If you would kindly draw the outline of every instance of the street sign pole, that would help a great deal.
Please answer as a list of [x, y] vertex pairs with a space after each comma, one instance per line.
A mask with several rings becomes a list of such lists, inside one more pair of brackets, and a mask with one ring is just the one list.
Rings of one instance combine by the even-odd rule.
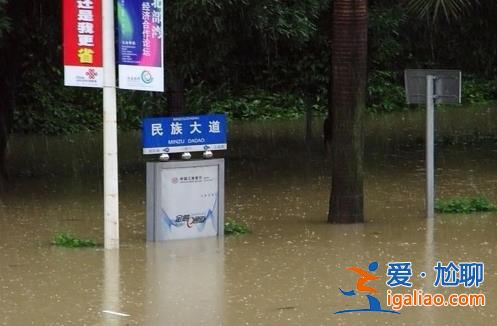
[[118, 172], [117, 133], [117, 122], [116, 113], [117, 109], [116, 98], [116, 87], [114, 30], [114, 0], [103, 0], [102, 7], [103, 51], [103, 66], [104, 76], [103, 99], [104, 159], [104, 245], [105, 249], [115, 249], [119, 248], [119, 229]]
[[434, 179], [435, 175], [434, 168], [434, 95], [434, 83], [435, 77], [432, 75], [427, 75], [426, 78], [426, 145], [426, 213], [428, 218], [434, 218]]
[[435, 103], [440, 104], [461, 104], [461, 85], [462, 75], [460, 70], [446, 70], [406, 69], [405, 74], [406, 99], [408, 104], [426, 104], [426, 155], [425, 159], [426, 169], [426, 212], [427, 218], [434, 218], [435, 184], [434, 138], [435, 132], [434, 127], [435, 121]]

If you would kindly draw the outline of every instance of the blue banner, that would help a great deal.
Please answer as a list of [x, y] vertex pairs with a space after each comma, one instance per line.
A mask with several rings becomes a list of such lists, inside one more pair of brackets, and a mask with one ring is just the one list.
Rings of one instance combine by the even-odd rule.
[[143, 121], [142, 133], [143, 149], [143, 154], [156, 154], [167, 153], [190, 152], [210, 150], [227, 150], [227, 139], [226, 141], [227, 129], [226, 118], [224, 114], [207, 115], [182, 117], [171, 117], [145, 118]]
[[119, 64], [119, 87], [125, 89], [152, 91], [163, 91], [164, 78], [163, 59], [163, 45], [164, 37], [163, 27], [164, 23], [163, 16], [163, 0], [118, 0], [117, 5], [117, 43], [118, 47], [117, 60]]

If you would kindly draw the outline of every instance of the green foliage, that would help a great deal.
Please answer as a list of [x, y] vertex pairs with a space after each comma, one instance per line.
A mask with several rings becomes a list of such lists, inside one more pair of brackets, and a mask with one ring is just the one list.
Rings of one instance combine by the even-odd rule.
[[407, 107], [405, 103], [405, 93], [400, 73], [387, 71], [375, 71], [369, 74], [367, 91], [368, 99], [368, 104], [367, 111], [375, 113], [390, 112], [403, 110]]
[[497, 209], [497, 207], [493, 204], [486, 198], [482, 196], [478, 196], [476, 197], [464, 197], [442, 200], [437, 200], [435, 206], [436, 211], [442, 213], [465, 213], [482, 212], [493, 211]]
[[89, 247], [93, 247], [97, 246], [96, 242], [95, 240], [87, 239], [79, 239], [68, 233], [59, 233], [54, 236], [53, 243], [54, 245], [62, 247], [72, 248]]
[[9, 31], [9, 30], [11, 26], [11, 20], [7, 15], [5, 11], [5, 7], [8, 1], [4, 0], [0, 0], [0, 40], [2, 39], [5, 33], [5, 32]]
[[466, 103], [471, 103], [471, 104], [488, 102], [497, 99], [497, 79], [489, 80], [484, 79], [473, 75], [463, 75], [462, 88], [462, 101]]
[[[93, 90], [82, 90], [75, 88], [54, 87], [50, 92], [43, 83], [33, 83], [36, 88], [33, 93], [39, 94], [33, 103], [26, 103], [23, 110], [15, 110], [14, 115], [14, 131], [25, 133], [36, 133], [52, 135], [68, 134], [86, 131], [95, 131], [100, 130], [102, 125], [101, 92]], [[301, 96], [285, 93], [277, 93], [258, 90], [245, 91], [237, 95], [222, 90], [212, 91], [200, 86], [187, 91], [188, 114], [227, 113], [228, 117], [234, 120], [259, 120], [292, 119], [301, 117], [305, 114], [307, 105], [312, 105], [312, 109], [317, 115], [326, 112], [326, 103], [323, 98], [319, 97], [307, 104]], [[152, 93], [121, 91], [118, 97], [118, 118], [119, 128], [123, 130], [139, 129], [142, 117], [158, 114], [166, 115], [164, 98]]]
[[[277, 1], [269, 0], [252, 1], [244, 0], [170, 0], [165, 7], [167, 80], [183, 80], [187, 90], [187, 113], [226, 112], [234, 119], [252, 120], [297, 118], [303, 115], [307, 106], [312, 106], [315, 112], [325, 112], [327, 107], [330, 52], [328, 38], [330, 21], [328, 0]], [[405, 10], [404, 2], [392, 0], [370, 0], [369, 55], [368, 111], [378, 113], [404, 110], [403, 69], [423, 67], [462, 69], [463, 73], [463, 102], [475, 103], [497, 99], [497, 32], [497, 20], [494, 16], [497, 11], [497, 1], [484, 0], [478, 6], [464, 7], [468, 15], [460, 15], [460, 24], [451, 24], [439, 20], [437, 28]], [[4, 42], [0, 44], [3, 55], [1, 70], [8, 94], [15, 94], [14, 132], [61, 134], [102, 129], [102, 101], [101, 90], [64, 87], [61, 61], [61, 2], [45, 0], [35, 1], [0, 1], [0, 35]], [[168, 113], [164, 95], [144, 92], [118, 91], [118, 122], [121, 129], [138, 129], [143, 116]], [[445, 12], [440, 0], [411, 0], [411, 2], [439, 3], [439, 14]], [[450, 0], [461, 3], [470, 0]]]
[[[34, 80], [29, 84], [25, 84], [24, 88], [27, 92], [19, 95], [18, 100], [23, 103], [22, 108], [14, 112], [14, 124], [13, 128], [18, 132], [28, 133], [32, 132], [51, 135], [65, 134], [86, 131], [99, 130], [102, 124], [101, 103], [101, 91], [72, 88], [65, 88], [61, 85], [54, 86], [40, 80]], [[46, 72], [35, 68], [27, 73], [32, 76], [36, 74], [48, 76]]]
[[245, 74], [251, 72], [251, 66], [257, 65], [263, 67], [278, 49], [281, 43], [296, 45], [308, 41], [316, 31], [316, 18], [318, 14], [327, 4], [329, 0], [276, 1], [218, 0], [175, 0], [167, 2], [166, 11], [166, 46], [171, 45], [167, 51], [170, 73], [175, 78], [195, 78], [199, 76], [209, 74], [209, 80], [215, 80], [212, 75], [221, 73], [231, 80], [241, 78], [239, 74], [226, 73], [236, 67], [245, 70]]
[[[470, 72], [488, 78], [494, 78], [497, 71], [497, 26], [497, 21], [494, 16], [497, 11], [497, 1], [491, 0], [442, 0], [447, 2], [473, 3], [469, 6], [462, 6], [464, 14], [458, 15], [457, 22], [444, 19], [437, 20], [436, 25], [427, 24], [425, 17], [420, 17], [418, 13], [412, 10], [408, 12], [410, 17], [402, 30], [407, 36], [403, 45], [407, 52], [403, 61], [409, 63], [409, 67], [430, 68], [444, 68], [461, 69], [465, 73]], [[433, 4], [441, 0], [419, 0], [420, 2], [431, 3], [431, 11], [433, 8]], [[439, 10], [439, 16], [443, 11]]]
[[[259, 120], [282, 119], [293, 119], [298, 118], [304, 115], [306, 111], [306, 104], [302, 97], [293, 94], [264, 92], [260, 90], [256, 90], [239, 95], [226, 94], [219, 98], [209, 98], [209, 96], [193, 92], [189, 92], [188, 101], [191, 113], [226, 113], [229, 118], [236, 120]], [[314, 111], [326, 112], [326, 103], [317, 102], [313, 106]]]
[[[385, 113], [404, 110], [407, 108], [405, 100], [405, 93], [403, 77], [403, 71], [387, 71], [377, 70], [369, 73], [367, 88], [368, 102], [367, 111], [375, 113]], [[473, 75], [467, 75], [463, 74], [462, 89], [462, 99], [463, 103], [473, 104], [491, 102], [497, 100], [497, 79], [487, 79]]]
[[405, 10], [398, 2], [393, 2], [387, 5], [384, 1], [371, 4], [369, 23], [369, 34], [368, 38], [370, 69], [368, 76], [367, 91], [367, 111], [375, 113], [384, 113], [403, 110], [407, 107], [405, 103], [405, 95], [403, 77], [403, 72], [405, 65], [401, 63], [406, 61], [406, 49], [404, 49], [405, 35], [403, 29], [407, 22], [407, 18]]
[[[41, 81], [33, 81], [29, 89], [30, 94], [37, 94], [31, 102], [22, 93], [23, 109], [14, 111], [14, 131], [26, 133], [38, 133], [54, 135], [100, 130], [102, 125], [101, 91], [58, 86], [54, 87]], [[303, 117], [308, 106], [312, 106], [314, 114], [324, 114], [327, 109], [327, 101], [325, 94], [307, 98], [294, 93], [269, 91], [258, 89], [251, 89], [235, 93], [231, 91], [229, 85], [212, 90], [203, 83], [186, 91], [188, 114], [227, 113], [232, 120], [259, 120], [292, 119]], [[402, 72], [378, 71], [370, 72], [367, 89], [368, 101], [367, 111], [377, 114], [406, 110]], [[119, 91], [118, 100], [118, 116], [119, 128], [125, 130], [140, 128], [142, 117], [157, 114], [165, 115], [167, 111], [164, 97], [158, 94], [142, 92]], [[470, 76], [463, 78], [463, 102], [468, 103], [479, 103], [495, 100], [497, 96], [497, 81], [487, 80]], [[47, 74], [38, 67], [32, 74]]]
[[250, 233], [250, 232], [249, 228], [245, 225], [230, 219], [228, 219], [225, 223], [224, 230], [224, 234], [227, 235], [240, 235]]
[[401, 57], [404, 51], [402, 42], [404, 41], [403, 36], [402, 27], [407, 23], [407, 17], [405, 11], [400, 5], [393, 5], [390, 7], [381, 7], [377, 5], [371, 8], [369, 12], [369, 36], [368, 43], [370, 61], [374, 70], [396, 70], [399, 61], [403, 61]]
[[[45, 64], [41, 61], [26, 72], [26, 80], [18, 87], [23, 90], [17, 97], [20, 107], [14, 111], [13, 128], [16, 132], [25, 133], [37, 133], [51, 135], [69, 134], [85, 131], [96, 131], [101, 130], [103, 117], [102, 108], [102, 90], [63, 86], [62, 67]], [[126, 91], [118, 91], [118, 121], [120, 130], [139, 129], [143, 116], [151, 115], [161, 112], [165, 113], [165, 102], [163, 97], [154, 93]], [[46, 82], [48, 80], [55, 81], [55, 83]]]

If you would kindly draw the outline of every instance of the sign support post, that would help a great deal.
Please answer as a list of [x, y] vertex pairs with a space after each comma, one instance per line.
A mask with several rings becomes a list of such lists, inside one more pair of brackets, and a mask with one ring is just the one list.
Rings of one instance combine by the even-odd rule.
[[103, 0], [102, 8], [103, 30], [103, 64], [104, 76], [103, 99], [104, 159], [104, 245], [105, 249], [115, 249], [119, 248], [119, 209], [118, 186], [118, 166], [117, 143], [117, 122], [116, 83], [114, 41], [114, 0]]
[[426, 211], [428, 218], [434, 218], [434, 195], [435, 197], [434, 188], [435, 190], [434, 181], [435, 177], [434, 164], [434, 93], [434, 83], [435, 77], [432, 75], [427, 75], [426, 78], [426, 149]]
[[[63, 0], [64, 84], [68, 86], [103, 88], [103, 115], [104, 211], [104, 249], [119, 249], [119, 213], [117, 119], [115, 33], [114, 0], [99, 0], [85, 1]], [[148, 91], [164, 91], [163, 0], [119, 0], [117, 9], [118, 17], [119, 53], [121, 88]], [[206, 155], [210, 153], [207, 149]]]
[[461, 104], [461, 85], [462, 75], [460, 70], [446, 70], [406, 69], [405, 74], [406, 99], [408, 104], [426, 104], [426, 152], [425, 156], [426, 172], [426, 212], [427, 218], [434, 218], [435, 214], [435, 162], [434, 158], [435, 114], [435, 103], [440, 104]]

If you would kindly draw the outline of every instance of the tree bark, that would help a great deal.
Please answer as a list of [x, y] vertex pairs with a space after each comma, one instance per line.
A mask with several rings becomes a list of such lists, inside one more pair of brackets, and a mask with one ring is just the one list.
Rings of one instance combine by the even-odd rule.
[[332, 127], [332, 187], [329, 210], [328, 223], [359, 223], [364, 221], [363, 206], [363, 113], [365, 105], [366, 72], [367, 66], [367, 0], [333, 0], [331, 43], [331, 73], [329, 111]]
[[15, 104], [15, 97], [16, 77], [18, 69], [18, 56], [12, 56], [6, 49], [8, 48], [15, 53], [17, 47], [6, 42], [10, 39], [10, 34], [2, 47], [2, 52], [0, 55], [0, 74], [2, 77], [0, 80], [0, 97], [2, 101], [0, 104], [0, 185], [6, 181], [7, 179], [6, 158], [9, 135], [12, 123], [12, 117]]
[[323, 123], [323, 141], [325, 157], [331, 159], [332, 149], [332, 127], [331, 116], [332, 115], [328, 114], [325, 119]]
[[7, 146], [8, 129], [7, 124], [7, 114], [6, 110], [3, 105], [0, 108], [0, 185], [3, 183], [7, 176], [5, 163]]
[[0, 76], [3, 76], [0, 80], [0, 98], [3, 100], [0, 103], [0, 186], [7, 181], [6, 158], [9, 136], [12, 130], [13, 120], [13, 114], [16, 107], [16, 91], [19, 80], [23, 76], [22, 60], [23, 56], [18, 39], [19, 35], [20, 24], [25, 17], [34, 17], [33, 9], [32, 2], [24, 1], [8, 1], [5, 8], [7, 17], [10, 17], [12, 25], [10, 31], [6, 34], [2, 40], [0, 52]]
[[[7, 179], [6, 158], [8, 141], [12, 122], [12, 116], [15, 104], [14, 102], [15, 96], [14, 98], [15, 77], [8, 73], [9, 71], [5, 68], [0, 70], [4, 77], [0, 82], [0, 97], [3, 101], [0, 105], [0, 185], [6, 181]], [[0, 60], [0, 61], [5, 62], [4, 60]]]
[[169, 113], [172, 116], [180, 116], [186, 114], [186, 105], [185, 90], [184, 81], [181, 79], [175, 79], [174, 77], [169, 80], [167, 84], [168, 86], [166, 91], [167, 97], [167, 101]]

